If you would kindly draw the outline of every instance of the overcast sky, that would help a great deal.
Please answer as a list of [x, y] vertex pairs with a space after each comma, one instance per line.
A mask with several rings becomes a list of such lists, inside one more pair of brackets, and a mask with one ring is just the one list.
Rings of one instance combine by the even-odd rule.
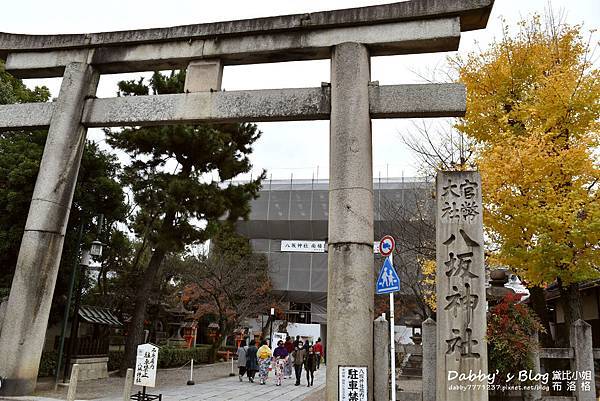
[[[189, 0], [104, 0], [100, 1], [78, 0], [20, 0], [3, 2], [0, 15], [0, 32], [43, 34], [96, 32], [170, 26], [337, 9], [385, 3], [390, 1], [364, 0], [332, 0], [310, 1], [288, 0], [225, 0], [215, 1]], [[328, 173], [328, 121], [309, 122], [259, 123], [263, 136], [256, 144], [252, 158], [255, 172], [266, 168], [274, 178], [310, 178], [318, 173], [319, 178], [326, 178]], [[329, 82], [329, 60], [225, 67], [222, 87], [228, 90], [319, 86], [321, 82]], [[373, 120], [374, 176], [415, 176], [417, 167], [410, 151], [403, 145], [400, 136], [414, 130], [412, 120]], [[381, 57], [372, 59], [372, 80], [378, 80], [382, 84], [393, 84], [423, 82], [422, 76], [431, 78], [436, 71], [442, 71], [448, 52], [428, 55]], [[543, 14], [549, 3], [545, 0], [497, 0], [486, 30], [463, 33], [459, 52], [466, 53], [479, 47], [484, 48], [495, 37], [501, 36], [501, 17], [511, 25], [534, 12]], [[565, 15], [569, 24], [583, 23], [586, 30], [598, 28], [600, 17], [600, 0], [552, 0], [552, 7]], [[116, 81], [138, 77], [137, 73], [102, 77], [98, 92], [98, 97], [113, 97], [116, 92]], [[30, 86], [46, 84], [55, 96], [59, 93], [60, 79], [47, 80], [26, 80]], [[100, 130], [91, 130], [87, 138], [105, 144]], [[426, 121], [433, 126], [446, 123], [446, 118]], [[439, 81], [443, 78], [438, 72]]]

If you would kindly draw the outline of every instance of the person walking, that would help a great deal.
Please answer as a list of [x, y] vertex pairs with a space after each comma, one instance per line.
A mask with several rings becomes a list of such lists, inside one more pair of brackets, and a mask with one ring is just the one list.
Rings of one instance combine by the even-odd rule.
[[248, 380], [253, 383], [256, 373], [259, 369], [257, 357], [258, 349], [254, 340], [251, 341], [246, 351], [246, 367]]
[[283, 341], [279, 340], [276, 348], [273, 353], [274, 362], [275, 366], [275, 378], [276, 386], [281, 386], [284, 376], [284, 370], [288, 360], [289, 354], [284, 345]]
[[290, 336], [287, 336], [284, 346], [288, 352], [289, 355], [287, 361], [285, 368], [284, 374], [284, 378], [290, 378], [292, 377], [293, 365], [293, 359], [292, 355], [291, 355], [294, 350], [294, 346], [292, 340]]
[[316, 369], [319, 370], [321, 361], [324, 358], [323, 347], [320, 336], [314, 345], [314, 350], [317, 355], [317, 364]]
[[295, 341], [293, 343], [294, 348], [298, 346], [298, 344], [302, 342], [300, 339], [300, 335], [297, 335]]
[[306, 352], [302, 347], [302, 341], [296, 345], [294, 350], [292, 354], [295, 374], [296, 380], [295, 386], [299, 386], [302, 373], [302, 369]]
[[317, 355], [314, 351], [314, 347], [310, 346], [306, 355], [304, 365], [306, 371], [306, 375], [308, 384], [307, 386], [309, 387], [313, 386], [314, 378], [314, 372], [316, 369]]
[[243, 342], [241, 342], [239, 347], [237, 351], [238, 364], [239, 374], [239, 381], [241, 382], [243, 379], [244, 373], [245, 375], [247, 370], [246, 366], [247, 352], [248, 347], [246, 346], [247, 338], [244, 338]]
[[269, 370], [272, 359], [272, 352], [268, 345], [267, 340], [263, 340], [259, 349], [258, 348], [257, 356], [259, 368], [259, 374], [260, 384], [262, 385], [266, 384], [266, 380], [268, 379]]

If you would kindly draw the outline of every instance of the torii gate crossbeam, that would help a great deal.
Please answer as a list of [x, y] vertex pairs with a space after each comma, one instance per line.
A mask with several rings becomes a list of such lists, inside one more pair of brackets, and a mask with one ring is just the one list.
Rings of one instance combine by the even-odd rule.
[[[461, 116], [465, 110], [465, 89], [458, 84], [380, 86], [370, 81], [370, 60], [372, 56], [457, 50], [461, 31], [485, 28], [494, 0], [415, 0], [401, 3], [315, 13], [154, 29], [75, 35], [24, 35], [0, 33], [0, 58], [6, 60], [6, 70], [19, 77], [64, 77], [57, 102], [0, 106], [0, 131], [46, 127], [49, 131], [27, 221], [0, 338], [0, 376], [5, 377], [0, 395], [26, 395], [34, 390], [71, 203], [88, 127], [216, 122], [279, 121], [330, 119], [330, 187], [328, 280], [327, 401], [338, 400], [338, 366], [348, 365], [365, 366], [368, 371], [368, 395], [372, 401], [373, 349], [373, 212], [371, 118]], [[221, 92], [220, 82], [224, 65], [320, 59], [331, 58], [331, 84], [316, 88]], [[103, 99], [94, 98], [100, 74], [142, 71], [187, 67], [186, 94]]]

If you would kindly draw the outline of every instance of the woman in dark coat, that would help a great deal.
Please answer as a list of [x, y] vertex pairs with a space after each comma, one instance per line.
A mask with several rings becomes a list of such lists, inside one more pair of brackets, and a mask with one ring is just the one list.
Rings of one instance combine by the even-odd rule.
[[310, 346], [309, 345], [308, 352], [305, 357], [304, 361], [304, 365], [306, 372], [308, 387], [313, 386], [314, 378], [314, 373], [316, 369], [317, 363], [317, 355], [314, 351], [314, 347]]
[[254, 382], [255, 375], [258, 370], [257, 353], [258, 349], [256, 346], [255, 342], [251, 340], [246, 352], [246, 362], [247, 376], [250, 382]]

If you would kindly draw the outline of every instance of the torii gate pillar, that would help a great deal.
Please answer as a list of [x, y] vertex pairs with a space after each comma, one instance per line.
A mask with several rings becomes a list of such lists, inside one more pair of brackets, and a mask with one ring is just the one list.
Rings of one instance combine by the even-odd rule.
[[372, 142], [368, 87], [370, 78], [370, 61], [368, 51], [364, 45], [356, 43], [343, 43], [333, 48], [331, 63], [330, 169], [329, 194], [328, 256], [327, 343], [327, 401], [338, 401], [338, 365], [351, 365], [367, 367], [369, 400], [372, 400], [374, 292], [373, 259], [373, 192], [372, 169]]
[[5, 317], [1, 328], [0, 345], [0, 357], [4, 365], [1, 372], [4, 376], [1, 394], [32, 394], [35, 388], [38, 371], [59, 264], [73, 196], [85, 143], [87, 130], [80, 122], [86, 97], [95, 95], [100, 75], [88, 64], [73, 62], [66, 66], [58, 99], [52, 117], [20, 249]]
[[[0, 395], [27, 395], [34, 389], [63, 241], [87, 128], [179, 124], [322, 120], [330, 119], [330, 167], [328, 276], [327, 401], [338, 401], [338, 367], [356, 366], [364, 369], [348, 371], [348, 377], [358, 372], [367, 382], [368, 401], [372, 401], [373, 351], [373, 210], [371, 118], [459, 117], [465, 114], [466, 101], [464, 85], [453, 84], [370, 85], [370, 57], [458, 50], [461, 32], [485, 28], [494, 0], [416, 0], [366, 7], [236, 21], [230, 21], [146, 30], [60, 35], [27, 35], [0, 33], [0, 59], [5, 61], [6, 70], [21, 78], [64, 77], [58, 101], [45, 103], [0, 105], [0, 132], [50, 128], [27, 222], [0, 337], [0, 376], [4, 377]], [[219, 90], [224, 65], [233, 65], [322, 59], [331, 58], [331, 87], [270, 89], [228, 92]], [[170, 69], [188, 68], [187, 93], [98, 99], [93, 97], [99, 75]], [[355, 384], [353, 377], [345, 390]]]

